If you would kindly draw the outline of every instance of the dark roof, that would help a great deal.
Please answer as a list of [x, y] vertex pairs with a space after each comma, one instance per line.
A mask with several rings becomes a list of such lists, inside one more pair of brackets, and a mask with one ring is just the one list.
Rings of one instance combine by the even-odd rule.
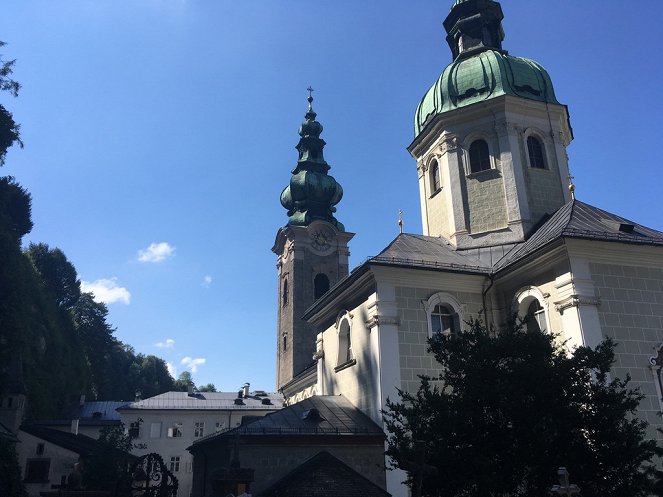
[[96, 446], [97, 441], [90, 437], [80, 434], [75, 435], [71, 433], [48, 428], [39, 425], [31, 424], [22, 424], [20, 430], [76, 453], [82, 456], [86, 456], [90, 455]]
[[658, 245], [663, 246], [663, 233], [643, 226], [639, 224], [580, 201], [574, 200], [564, 205], [534, 232], [527, 241], [517, 245], [495, 265], [495, 271], [499, 271], [537, 251], [552, 242], [561, 238], [571, 238], [608, 241], [635, 244]]
[[490, 272], [490, 266], [483, 263], [473, 255], [456, 251], [444, 238], [410, 234], [400, 234], [378, 255], [370, 258], [368, 262], [398, 266], [421, 267], [431, 269], [453, 270], [462, 272], [485, 273]]
[[321, 451], [259, 494], [260, 497], [390, 497], [388, 492], [366, 478], [332, 455], [325, 451]]
[[12, 431], [2, 423], [0, 421], [0, 437], [13, 442], [17, 442], [18, 440]]
[[[200, 410], [273, 410], [281, 408], [283, 403], [283, 396], [277, 393], [267, 393], [263, 395], [252, 394], [242, 400], [242, 404], [236, 404], [234, 400], [238, 398], [238, 392], [200, 392], [190, 395], [186, 392], [172, 391], [120, 407], [120, 410], [172, 409], [185, 410], [189, 409]], [[270, 404], [264, 404], [262, 399], [268, 399]]]
[[195, 442], [193, 447], [220, 438], [242, 435], [252, 436], [259, 435], [366, 435], [384, 437], [382, 429], [365, 414], [350, 403], [346, 398], [340, 396], [314, 396], [260, 418], [253, 422], [227, 431], [214, 433]]

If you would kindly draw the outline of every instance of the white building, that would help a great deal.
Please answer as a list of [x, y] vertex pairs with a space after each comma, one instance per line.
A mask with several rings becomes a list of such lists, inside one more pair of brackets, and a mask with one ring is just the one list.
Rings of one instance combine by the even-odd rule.
[[192, 455], [186, 450], [194, 442], [214, 433], [236, 427], [255, 417], [260, 417], [280, 409], [284, 403], [281, 395], [262, 391], [249, 392], [248, 384], [238, 392], [169, 392], [132, 403], [118, 409], [122, 421], [135, 437], [132, 454], [139, 456], [150, 453], [158, 453], [178, 480], [178, 497], [187, 497], [191, 494], [193, 463]]
[[[638, 414], [650, 424], [650, 437], [660, 437], [663, 358], [663, 234], [575, 199], [565, 150], [573, 138], [567, 107], [557, 100], [549, 74], [535, 61], [510, 55], [503, 49], [502, 8], [492, 0], [456, 0], [444, 23], [453, 60], [421, 100], [415, 112], [415, 137], [408, 149], [415, 161], [421, 201], [423, 234], [401, 234], [379, 254], [347, 274], [347, 246], [351, 236], [332, 215], [343, 191], [329, 178], [322, 154], [321, 126], [311, 108], [300, 130], [299, 160], [280, 202], [288, 209], [288, 224], [279, 230], [273, 251], [277, 254], [279, 277], [278, 382], [288, 404], [311, 395], [342, 395], [379, 424], [388, 398], [398, 399], [397, 389], [415, 392], [420, 384], [418, 375], [434, 375], [440, 372], [432, 356], [426, 352], [428, 338], [434, 333], [460, 333], [469, 318], [479, 318], [500, 329], [514, 310], [532, 316], [527, 325], [558, 333], [571, 346], [595, 346], [606, 336], [618, 342], [614, 375], [623, 378], [628, 375], [645, 396]], [[408, 495], [400, 472], [387, 472], [387, 489], [394, 497]], [[313, 356], [317, 368], [299, 359]], [[308, 330], [318, 329], [316, 343]]]

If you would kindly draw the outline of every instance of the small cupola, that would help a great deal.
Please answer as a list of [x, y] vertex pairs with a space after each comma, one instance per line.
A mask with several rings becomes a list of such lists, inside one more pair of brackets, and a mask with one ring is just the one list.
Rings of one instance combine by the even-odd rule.
[[504, 38], [504, 33], [501, 22], [504, 18], [500, 3], [490, 0], [457, 0], [452, 7], [450, 12], [443, 24], [447, 33], [447, 41], [452, 52], [454, 60], [459, 57], [487, 49], [502, 50], [502, 42]]

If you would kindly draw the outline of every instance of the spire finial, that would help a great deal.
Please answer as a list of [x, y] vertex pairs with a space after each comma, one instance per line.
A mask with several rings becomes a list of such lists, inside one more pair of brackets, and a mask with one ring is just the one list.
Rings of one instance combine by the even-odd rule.
[[575, 200], [575, 186], [573, 182], [574, 176], [573, 177], [570, 173], [567, 177], [568, 181], [568, 189], [570, 192], [572, 201], [573, 200]]
[[403, 232], [403, 220], [402, 211], [403, 210], [399, 209], [398, 214], [398, 222], [400, 233], [401, 235]]
[[307, 90], [309, 93], [307, 100], [309, 104], [309, 111], [312, 110], [312, 100], [313, 102], [312, 92], [315, 90], [309, 85], [307, 89]]

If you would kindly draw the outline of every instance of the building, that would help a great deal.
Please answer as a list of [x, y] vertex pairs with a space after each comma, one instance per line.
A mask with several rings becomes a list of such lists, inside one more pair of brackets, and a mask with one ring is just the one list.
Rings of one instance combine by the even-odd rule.
[[[347, 274], [345, 268], [349, 235], [333, 215], [341, 189], [327, 177], [320, 136], [322, 128], [311, 108], [300, 131], [299, 163], [280, 201], [288, 210], [288, 225], [280, 230], [273, 250], [278, 256], [280, 306], [278, 326], [279, 387], [289, 403], [314, 395], [342, 395], [379, 425], [386, 398], [397, 398], [397, 390], [417, 391], [420, 374], [434, 375], [440, 372], [425, 346], [432, 333], [459, 334], [469, 318], [479, 318], [500, 329], [514, 311], [528, 317], [527, 326], [558, 333], [570, 346], [598, 344], [604, 337], [612, 337], [618, 344], [613, 372], [618, 378], [628, 375], [645, 396], [638, 415], [650, 423], [650, 437], [660, 437], [663, 353], [663, 234], [576, 199], [565, 152], [573, 136], [567, 107], [557, 100], [550, 75], [534, 60], [512, 56], [503, 48], [502, 7], [493, 0], [456, 0], [444, 22], [452, 60], [421, 100], [415, 112], [415, 138], [407, 149], [415, 160], [424, 234], [401, 234], [382, 251]], [[387, 472], [387, 490], [394, 496], [407, 496], [401, 472]], [[310, 306], [301, 314], [298, 299]], [[315, 369], [306, 359], [313, 358]]]
[[187, 497], [191, 494], [193, 470], [193, 458], [187, 450], [195, 441], [213, 433], [227, 431], [255, 418], [279, 410], [283, 404], [282, 395], [260, 391], [249, 392], [249, 383], [242, 389], [237, 392], [198, 392], [191, 387], [188, 392], [169, 392], [122, 406], [118, 410], [121, 420], [135, 438], [132, 455], [139, 456], [154, 452], [159, 454], [168, 468], [179, 481], [178, 496]]
[[[233, 481], [229, 476], [235, 473], [244, 478], [242, 489], [231, 487], [225, 489], [222, 495], [248, 493], [255, 495], [290, 495], [299, 491], [321, 497], [345, 490], [351, 483], [373, 495], [385, 496], [384, 437], [383, 429], [341, 395], [335, 396], [313, 396], [229, 431], [217, 433], [196, 441], [189, 449], [194, 457], [194, 480], [192, 496], [210, 496], [220, 482]], [[324, 480], [306, 481], [303, 476], [312, 477], [317, 471]], [[333, 468], [338, 472], [325, 473]], [[324, 481], [330, 484], [325, 489]]]

